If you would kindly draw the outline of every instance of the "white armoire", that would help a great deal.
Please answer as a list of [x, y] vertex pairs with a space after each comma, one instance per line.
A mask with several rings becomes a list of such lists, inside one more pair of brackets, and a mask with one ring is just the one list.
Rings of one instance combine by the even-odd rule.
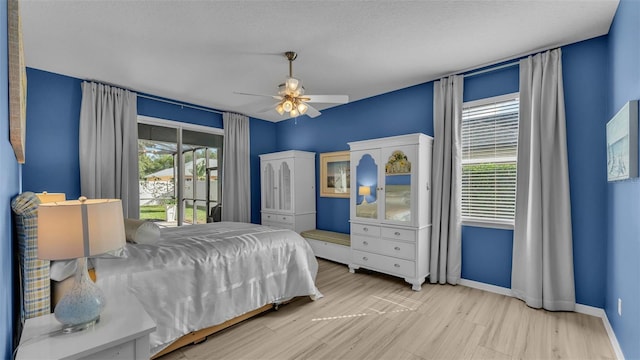
[[429, 259], [431, 224], [431, 179], [432, 137], [418, 133], [349, 143], [350, 152], [351, 185], [350, 208], [351, 236], [351, 261], [349, 268], [352, 273], [360, 267], [400, 277], [412, 285], [412, 290], [419, 291], [429, 272]]
[[262, 225], [276, 226], [291, 229], [297, 232], [314, 229], [316, 225], [315, 155], [313, 152], [292, 150], [260, 155], [261, 187], [261, 221]]

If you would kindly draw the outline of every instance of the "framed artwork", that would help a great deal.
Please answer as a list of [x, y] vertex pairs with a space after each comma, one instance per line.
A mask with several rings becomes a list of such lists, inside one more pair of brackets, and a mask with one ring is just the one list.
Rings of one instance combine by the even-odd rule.
[[350, 198], [350, 155], [349, 151], [338, 151], [340, 152], [320, 153], [320, 197], [333, 197]]
[[7, 4], [8, 14], [8, 52], [9, 74], [9, 106], [10, 142], [14, 151], [17, 161], [21, 164], [25, 162], [26, 112], [26, 70], [23, 47], [21, 24], [19, 9], [18, 0], [8, 0]]
[[607, 163], [607, 177], [608, 181], [615, 181], [638, 177], [638, 101], [634, 100], [626, 103], [622, 108], [606, 125]]

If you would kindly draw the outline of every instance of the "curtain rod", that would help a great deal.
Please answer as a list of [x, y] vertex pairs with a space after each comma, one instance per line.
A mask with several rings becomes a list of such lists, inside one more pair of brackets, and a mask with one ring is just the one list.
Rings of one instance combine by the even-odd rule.
[[182, 102], [173, 101], [149, 95], [143, 95], [134, 90], [124, 87], [120, 85], [110, 83], [98, 80], [87, 79], [83, 81], [99, 83], [106, 85], [123, 89], [136, 93], [137, 97], [140, 97], [148, 99], [185, 107], [191, 108], [203, 111], [215, 113], [220, 114], [224, 113], [221, 111], [215, 110], [203, 107], [181, 103]]
[[138, 97], [140, 97], [156, 101], [158, 101], [183, 107], [186, 107], [199, 110], [204, 111], [220, 114], [224, 113], [221, 111], [210, 109], [203, 107], [192, 105], [182, 103], [174, 101], [164, 99], [152, 96], [147, 95], [137, 94]]
[[510, 67], [514, 66], [519, 65], [519, 61], [514, 61], [509, 63], [495, 66], [488, 68], [476, 71], [469, 73], [463, 75], [464, 77], [465, 78], [474, 76], [489, 72], [491, 72]]
[[[549, 47], [544, 47], [528, 52], [512, 57], [504, 58], [501, 60], [494, 62], [461, 70], [441, 76], [433, 80], [433, 81], [455, 75], [463, 74], [464, 77], [469, 77], [485, 73], [516, 65], [518, 65], [520, 60], [527, 57], [538, 53], [542, 53], [554, 49], [558, 49], [562, 47], [562, 44]], [[482, 68], [487, 67], [486, 69], [475, 71], [472, 70]], [[509, 62], [501, 65], [496, 65], [503, 62]], [[468, 71], [473, 71], [465, 75], [464, 73]]]

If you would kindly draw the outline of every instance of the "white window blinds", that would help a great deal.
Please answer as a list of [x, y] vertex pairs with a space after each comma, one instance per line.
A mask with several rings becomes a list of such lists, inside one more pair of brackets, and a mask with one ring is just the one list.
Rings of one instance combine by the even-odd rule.
[[519, 95], [516, 93], [464, 103], [463, 108], [461, 132], [462, 139], [462, 215], [464, 220], [470, 221], [504, 223], [513, 223], [515, 208], [516, 172], [519, 107]]

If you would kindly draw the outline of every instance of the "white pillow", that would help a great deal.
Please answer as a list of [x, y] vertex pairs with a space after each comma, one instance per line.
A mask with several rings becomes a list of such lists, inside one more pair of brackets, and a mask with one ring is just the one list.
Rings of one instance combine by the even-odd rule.
[[138, 219], [124, 219], [126, 240], [136, 244], [152, 244], [157, 243], [160, 239], [160, 229], [158, 225], [152, 222]]

